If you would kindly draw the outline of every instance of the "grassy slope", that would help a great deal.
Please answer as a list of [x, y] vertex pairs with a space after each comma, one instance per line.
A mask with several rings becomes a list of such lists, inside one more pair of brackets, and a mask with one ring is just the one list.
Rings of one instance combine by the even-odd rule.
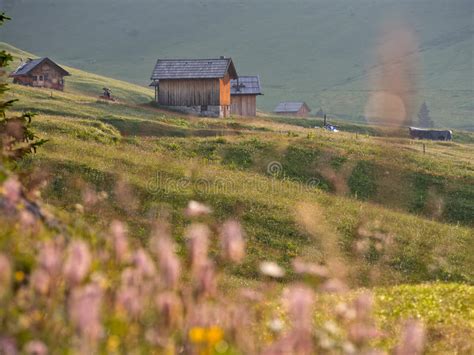
[[[473, 45], [472, 4], [470, 0], [427, 0], [407, 1], [385, 0], [381, 1], [361, 0], [348, 5], [346, 0], [256, 1], [245, 0], [237, 1], [206, 0], [197, 2], [168, 0], [157, 2], [142, 0], [131, 2], [127, 0], [77, 1], [52, 0], [45, 3], [32, 0], [17, 1], [5, 0], [5, 9], [15, 20], [3, 28], [4, 38], [9, 42], [43, 55], [48, 55], [76, 67], [146, 85], [156, 57], [203, 57], [229, 55], [235, 59], [238, 71], [243, 74], [261, 74], [266, 95], [258, 99], [263, 109], [270, 110], [281, 100], [306, 100], [315, 111], [321, 106], [328, 112], [352, 120], [361, 120], [369, 89], [369, 73], [374, 61], [374, 47], [384, 20], [400, 17], [414, 29], [419, 47], [421, 75], [418, 75], [419, 101], [426, 100], [437, 125], [458, 128], [473, 129], [472, 49]], [[32, 22], [36, 24], [34, 32], [21, 30], [29, 27]]]
[[[42, 113], [34, 122], [39, 134], [51, 140], [34, 158], [24, 163], [27, 167], [39, 169], [47, 174], [49, 182], [43, 197], [52, 204], [73, 213], [74, 203], [82, 203], [81, 191], [86, 187], [108, 191], [110, 198], [94, 207], [86, 206], [85, 218], [94, 229], [102, 230], [111, 218], [121, 218], [129, 223], [133, 234], [145, 244], [151, 221], [164, 213], [170, 213], [178, 240], [182, 241], [181, 231], [186, 222], [180, 212], [190, 198], [210, 203], [219, 219], [237, 214], [243, 222], [248, 235], [249, 256], [244, 266], [231, 270], [230, 284], [249, 283], [256, 274], [256, 262], [263, 259], [275, 259], [286, 265], [298, 254], [312, 260], [327, 261], [335, 257], [331, 248], [335, 241], [345, 262], [351, 266], [347, 278], [355, 286], [388, 286], [406, 283], [414, 285], [379, 289], [377, 298], [382, 305], [378, 317], [389, 333], [395, 334], [398, 316], [419, 316], [427, 321], [437, 344], [433, 349], [466, 349], [466, 339], [472, 332], [473, 315], [463, 306], [472, 298], [472, 287], [459, 285], [434, 287], [414, 284], [438, 280], [473, 284], [474, 259], [471, 252], [474, 241], [473, 228], [466, 226], [446, 224], [404, 212], [403, 206], [391, 207], [387, 201], [398, 193], [405, 197], [402, 178], [383, 183], [379, 172], [397, 165], [403, 174], [436, 177], [449, 181], [457, 188], [468, 187], [473, 178], [472, 145], [453, 143], [447, 144], [431, 143], [424, 158], [409, 140], [359, 136], [357, 141], [352, 133], [333, 134], [306, 129], [287, 121], [274, 122], [270, 119], [228, 121], [181, 117], [144, 105], [151, 96], [147, 89], [74, 70], [74, 76], [69, 78], [66, 92], [50, 95], [50, 91], [13, 86], [12, 94], [21, 100], [16, 107], [22, 109], [35, 108]], [[385, 198], [381, 194], [379, 204], [360, 201], [331, 191], [331, 178], [318, 176], [329, 185], [322, 189], [306, 187], [303, 183], [329, 165], [336, 171], [349, 172], [348, 179], [360, 161], [373, 162], [376, 167], [374, 175], [377, 186], [397, 186]], [[353, 244], [358, 239], [361, 226], [372, 234], [382, 235], [393, 243], [381, 253], [372, 248], [361, 255], [354, 253]], [[95, 95], [104, 84], [121, 93], [119, 104], [105, 104], [97, 101]], [[274, 160], [281, 161], [287, 179], [270, 177], [266, 172], [267, 163]], [[301, 213], [321, 226], [310, 233], [299, 224]], [[355, 179], [356, 191], [371, 192], [371, 183], [364, 182], [365, 170], [362, 166], [362, 180]], [[120, 181], [128, 182], [133, 193], [120, 193]], [[425, 307], [425, 301], [433, 298], [437, 300], [432, 307]], [[87, 228], [80, 219], [71, 223]], [[446, 217], [433, 214], [431, 218], [441, 220]], [[201, 137], [227, 134], [225, 137]]]

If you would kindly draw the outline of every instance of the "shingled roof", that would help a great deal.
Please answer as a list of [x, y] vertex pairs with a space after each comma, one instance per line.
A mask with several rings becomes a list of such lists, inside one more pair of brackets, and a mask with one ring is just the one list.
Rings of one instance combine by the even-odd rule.
[[216, 79], [223, 78], [228, 72], [232, 80], [237, 78], [237, 73], [231, 58], [226, 58], [222, 57], [218, 59], [158, 59], [151, 77], [151, 80], [176, 79]]
[[310, 110], [308, 106], [307, 106], [305, 102], [280, 102], [273, 112], [278, 113], [296, 113], [304, 106], [306, 106], [310, 112]]
[[10, 74], [11, 77], [27, 75], [27, 74], [39, 65], [46, 62], [58, 68], [58, 70], [62, 72], [64, 76], [68, 76], [71, 74], [68, 72], [53, 61], [47, 57], [43, 57], [43, 58], [34, 59], [30, 59], [27, 61], [21, 64], [14, 72]]
[[262, 95], [260, 80], [259, 76], [239, 76], [238, 79], [231, 80], [231, 95]]

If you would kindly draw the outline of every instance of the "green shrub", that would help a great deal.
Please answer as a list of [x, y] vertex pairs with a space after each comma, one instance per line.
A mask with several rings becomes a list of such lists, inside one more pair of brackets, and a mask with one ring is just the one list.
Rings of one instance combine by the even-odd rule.
[[355, 197], [359, 199], [364, 200], [371, 198], [375, 195], [376, 191], [376, 183], [373, 163], [366, 161], [359, 161], [353, 170], [348, 182], [349, 187], [351, 192]]

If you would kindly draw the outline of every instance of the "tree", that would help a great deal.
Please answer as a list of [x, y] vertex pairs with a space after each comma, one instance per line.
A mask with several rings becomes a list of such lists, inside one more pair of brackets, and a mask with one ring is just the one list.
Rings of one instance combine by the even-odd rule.
[[[3, 50], [0, 53], [0, 145], [0, 166], [5, 173], [5, 167], [10, 169], [12, 164], [26, 155], [36, 151], [35, 149], [47, 141], [37, 137], [30, 127], [31, 121], [34, 114], [30, 112], [25, 112], [21, 114], [13, 116], [7, 116], [6, 111], [17, 101], [16, 99], [8, 100], [2, 100], [4, 94], [9, 90], [6, 82], [3, 77], [6, 75], [6, 68], [13, 59], [10, 53]], [[10, 19], [4, 13], [0, 13], [0, 27], [6, 21]]]
[[431, 118], [430, 116], [430, 112], [425, 101], [421, 106], [418, 114], [418, 118], [420, 127], [426, 128], [430, 128], [434, 127], [434, 123]]

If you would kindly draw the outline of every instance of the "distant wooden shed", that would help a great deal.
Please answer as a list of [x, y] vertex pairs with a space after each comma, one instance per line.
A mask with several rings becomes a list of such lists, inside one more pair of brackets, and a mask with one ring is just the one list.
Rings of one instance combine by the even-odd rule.
[[279, 104], [278, 105], [274, 111], [276, 114], [283, 115], [291, 116], [304, 117], [308, 116], [308, 115], [311, 110], [308, 105], [304, 102], [283, 102]]
[[257, 112], [256, 105], [256, 96], [263, 95], [262, 92], [259, 76], [240, 76], [236, 79], [231, 80], [231, 113], [234, 115], [252, 117], [256, 116]]
[[29, 59], [21, 64], [14, 72], [9, 75], [13, 78], [13, 83], [29, 86], [49, 88], [62, 91], [64, 88], [64, 77], [70, 75], [70, 73], [50, 59], [46, 57], [42, 58], [34, 59]]
[[214, 115], [220, 117], [230, 117], [231, 95], [231, 79], [237, 79], [237, 73], [235, 67], [231, 58], [221, 57], [217, 59], [158, 59], [151, 77], [152, 83], [151, 85], [155, 87], [155, 96], [156, 100], [159, 104], [164, 106], [185, 107], [191, 108], [204, 115]]

